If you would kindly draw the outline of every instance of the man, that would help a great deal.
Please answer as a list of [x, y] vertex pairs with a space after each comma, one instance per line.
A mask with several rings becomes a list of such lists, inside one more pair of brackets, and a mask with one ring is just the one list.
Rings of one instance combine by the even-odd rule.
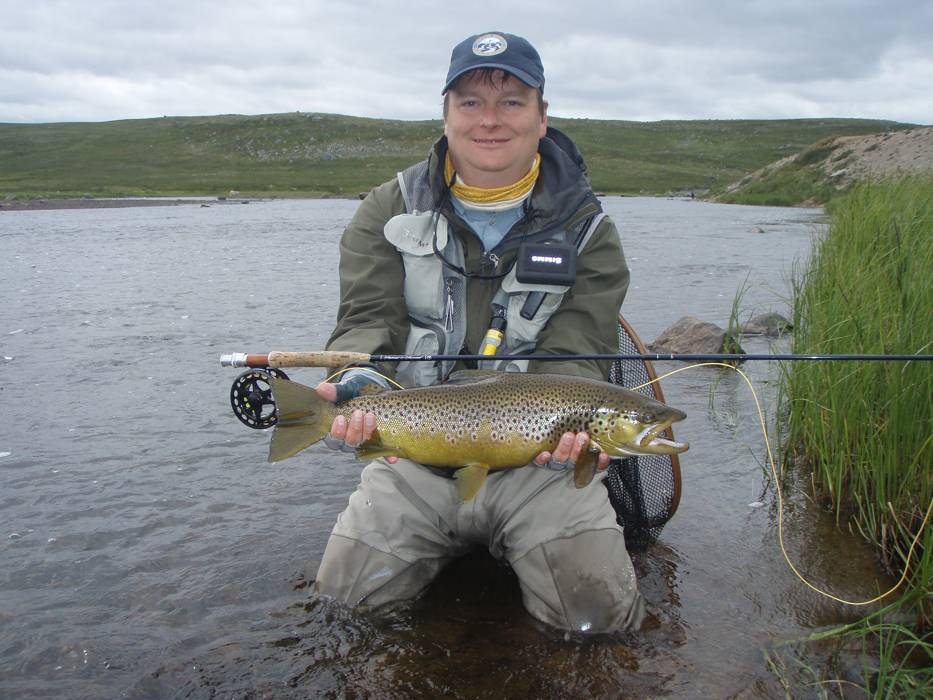
[[[569, 138], [547, 126], [543, 68], [537, 51], [524, 38], [496, 31], [468, 38], [454, 48], [444, 90], [444, 134], [426, 159], [368, 194], [341, 240], [339, 320], [327, 348], [385, 354], [478, 354], [490, 328], [505, 328], [501, 344], [480, 369], [562, 373], [606, 379], [607, 366], [587, 361], [535, 363], [509, 357], [533, 351], [552, 354], [611, 353], [617, 349], [616, 319], [630, 279], [617, 232], [588, 185], [584, 162]], [[574, 488], [571, 469], [589, 445], [587, 434], [566, 433], [553, 453], [542, 452], [531, 467], [492, 472], [475, 498], [462, 503], [454, 481], [444, 471], [402, 459], [375, 460], [363, 470], [361, 483], [335, 525], [316, 578], [315, 592], [369, 608], [416, 597], [447, 563], [480, 542], [512, 566], [519, 579], [526, 608], [537, 619], [563, 629], [595, 632], [637, 629], [645, 613], [621, 530], [603, 487]], [[557, 282], [518, 276], [515, 260], [528, 252], [525, 246], [544, 242], [577, 256], [575, 277]], [[327, 444], [350, 452], [374, 433], [375, 416], [357, 411], [349, 422], [337, 417]], [[409, 387], [444, 382], [455, 363], [400, 363], [394, 368], [379, 368]], [[351, 369], [338, 384], [321, 384], [316, 391], [331, 402], [355, 396], [372, 375]], [[610, 459], [602, 452], [597, 467], [604, 471]]]

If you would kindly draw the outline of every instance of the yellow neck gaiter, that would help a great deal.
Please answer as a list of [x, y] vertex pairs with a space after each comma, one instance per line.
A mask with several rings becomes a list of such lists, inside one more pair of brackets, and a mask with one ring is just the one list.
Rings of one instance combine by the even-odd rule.
[[494, 188], [482, 188], [466, 185], [454, 177], [454, 171], [451, 159], [448, 152], [445, 162], [445, 180], [454, 195], [463, 202], [481, 205], [497, 204], [509, 201], [522, 199], [533, 189], [540, 171], [540, 155], [536, 152], [531, 168], [527, 174], [515, 183], [506, 186]]

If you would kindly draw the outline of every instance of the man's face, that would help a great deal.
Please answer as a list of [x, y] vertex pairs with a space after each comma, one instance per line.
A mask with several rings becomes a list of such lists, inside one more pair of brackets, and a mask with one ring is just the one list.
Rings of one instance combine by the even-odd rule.
[[463, 182], [471, 186], [489, 188], [510, 185], [523, 177], [529, 171], [541, 137], [547, 132], [546, 103], [543, 110], [539, 110], [537, 90], [501, 71], [497, 71], [489, 82], [476, 75], [467, 74], [449, 91], [444, 132], [448, 139], [449, 151], [454, 167]]

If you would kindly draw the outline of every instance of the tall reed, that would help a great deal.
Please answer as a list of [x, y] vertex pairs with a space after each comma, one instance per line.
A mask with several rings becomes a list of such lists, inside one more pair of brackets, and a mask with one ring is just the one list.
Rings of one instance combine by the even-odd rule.
[[[821, 496], [833, 505], [838, 523], [850, 522], [863, 536], [875, 544], [885, 565], [896, 572], [906, 567], [907, 553], [933, 497], [933, 364], [926, 362], [796, 363], [785, 372], [782, 389], [788, 418], [787, 445], [813, 469], [813, 480]], [[827, 235], [815, 245], [808, 267], [794, 279], [794, 353], [930, 353], [933, 346], [933, 176], [914, 177], [865, 183], [827, 207], [832, 221]], [[930, 583], [933, 578], [933, 530], [928, 524], [915, 553], [906, 585], [901, 590], [900, 614], [908, 612], [921, 639], [933, 620]], [[891, 628], [878, 628], [879, 658], [885, 658]], [[928, 656], [933, 645], [923, 642], [921, 649]], [[867, 619], [865, 629], [871, 630], [874, 623]]]

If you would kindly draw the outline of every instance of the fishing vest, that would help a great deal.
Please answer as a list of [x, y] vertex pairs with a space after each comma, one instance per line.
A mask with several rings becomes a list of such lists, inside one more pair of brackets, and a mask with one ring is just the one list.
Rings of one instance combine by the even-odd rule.
[[[405, 268], [404, 294], [409, 316], [410, 328], [404, 354], [409, 355], [459, 354], [464, 345], [466, 333], [466, 277], [445, 264], [434, 253], [434, 245], [452, 265], [465, 269], [463, 245], [450, 233], [448, 220], [434, 209], [434, 199], [428, 179], [428, 161], [422, 161], [397, 175], [407, 213], [394, 216], [384, 226], [384, 237], [400, 252]], [[510, 355], [524, 354], [534, 350], [540, 332], [560, 304], [570, 287], [561, 285], [528, 284], [517, 281], [515, 266], [502, 279], [493, 302], [505, 308], [506, 322], [505, 333], [496, 355], [479, 363], [479, 368], [506, 371], [527, 371], [528, 361], [511, 359]], [[445, 380], [452, 370], [456, 361], [400, 363], [396, 376], [406, 386], [426, 386]], [[570, 232], [580, 254], [605, 215], [601, 212], [576, 224]], [[543, 293], [543, 299], [531, 317], [521, 312], [530, 294]], [[553, 240], [563, 239], [563, 233], [558, 231]]]

